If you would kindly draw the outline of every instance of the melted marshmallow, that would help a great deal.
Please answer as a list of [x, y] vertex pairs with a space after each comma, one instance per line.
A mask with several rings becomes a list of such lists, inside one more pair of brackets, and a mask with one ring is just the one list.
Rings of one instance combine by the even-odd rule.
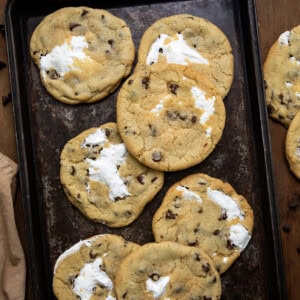
[[188, 45], [184, 39], [182, 34], [176, 34], [176, 37], [172, 37], [165, 34], [160, 34], [160, 36], [155, 40], [150, 49], [147, 57], [146, 62], [149, 65], [158, 61], [159, 54], [166, 57], [167, 63], [171, 63], [183, 65], [187, 65], [190, 63], [204, 64], [208, 65], [209, 64], [207, 59], [203, 58], [201, 54], [193, 48]]
[[82, 145], [82, 147], [86, 147], [98, 145], [101, 146], [106, 142], [108, 141], [107, 138], [105, 131], [106, 130], [97, 129], [96, 131], [88, 136], [87, 136]]
[[280, 44], [287, 45], [289, 44], [289, 38], [291, 33], [290, 31], [286, 31], [284, 32], [279, 36], [278, 41]]
[[89, 165], [89, 175], [91, 180], [102, 182], [106, 184], [109, 188], [109, 197], [113, 202], [117, 197], [123, 198], [130, 195], [125, 184], [123, 180], [120, 176], [118, 170], [118, 166], [122, 165], [126, 161], [127, 151], [123, 142], [119, 144], [114, 144], [109, 147], [103, 148], [101, 152], [99, 157], [95, 160], [87, 158], [86, 161]]
[[169, 276], [164, 276], [155, 281], [150, 278], [147, 279], [146, 284], [147, 291], [152, 292], [153, 296], [155, 299], [161, 297], [165, 291], [170, 278]]
[[288, 89], [289, 88], [293, 86], [294, 85], [290, 82], [287, 82], [286, 80], [285, 85]]
[[222, 209], [223, 213], [226, 213], [227, 217], [228, 222], [229, 221], [237, 217], [241, 220], [245, 219], [244, 218], [244, 214], [239, 207], [237, 203], [234, 199], [222, 192], [217, 190], [211, 190], [209, 187], [207, 190], [207, 194], [210, 200], [219, 205]]
[[86, 263], [82, 269], [81, 269], [79, 274], [76, 278], [74, 282], [73, 292], [77, 295], [83, 300], [89, 300], [93, 294], [93, 288], [98, 284], [104, 287], [110, 291], [113, 289], [113, 283], [108, 276], [101, 268], [103, 262], [100, 257], [90, 263]]
[[296, 63], [298, 65], [300, 65], [300, 59], [295, 60], [297, 59], [293, 56], [292, 56], [289, 58], [290, 62], [291, 62], [295, 64]]
[[169, 95], [167, 95], [163, 97], [159, 102], [151, 111], [151, 112], [156, 114], [158, 116], [161, 111], [163, 110], [164, 106], [164, 101], [171, 98], [171, 96]]
[[73, 64], [75, 59], [81, 59], [79, 60], [88, 59], [86, 55], [83, 50], [84, 48], [88, 48], [88, 44], [86, 41], [84, 36], [73, 36], [70, 41], [70, 43], [66, 42], [59, 46], [54, 47], [51, 52], [46, 55], [41, 57], [40, 62], [41, 73], [45, 78], [47, 70], [54, 69], [59, 76], [63, 76], [70, 71], [77, 69]]
[[185, 187], [183, 186], [178, 186], [177, 185], [176, 190], [181, 191], [182, 191], [182, 194], [185, 200], [194, 200], [201, 204], [203, 202], [200, 196], [197, 194], [191, 191]]
[[239, 250], [242, 251], [246, 248], [246, 247], [248, 243], [251, 238], [251, 236], [245, 227], [240, 224], [235, 224], [230, 227], [230, 233], [229, 238], [232, 243], [233, 244], [241, 249]]

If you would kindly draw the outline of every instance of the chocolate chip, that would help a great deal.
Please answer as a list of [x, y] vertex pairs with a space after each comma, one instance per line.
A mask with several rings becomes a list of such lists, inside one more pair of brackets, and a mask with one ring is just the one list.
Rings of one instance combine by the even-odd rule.
[[80, 193], [78, 193], [77, 196], [78, 199], [82, 198], [81, 197]]
[[161, 161], [162, 157], [161, 153], [157, 151], [156, 151], [152, 153], [152, 159], [154, 162], [158, 162]]
[[128, 79], [128, 83], [130, 86], [133, 82], [133, 80], [131, 78], [129, 81]]
[[200, 261], [201, 259], [201, 258], [199, 254], [200, 253], [195, 253], [194, 258], [196, 261]]
[[71, 285], [73, 285], [75, 280], [77, 276], [73, 275], [69, 276], [68, 280]]
[[142, 80], [142, 84], [146, 90], [147, 89], [149, 88], [149, 84], [150, 78], [148, 77], [144, 77]]
[[215, 229], [217, 230], [214, 230], [213, 234], [215, 235], [219, 235], [220, 234], [220, 230], [219, 229]]
[[84, 15], [88, 14], [88, 11], [85, 9], [84, 9], [81, 14], [81, 17], [86, 16]]
[[230, 240], [227, 240], [226, 248], [230, 250], [233, 250], [234, 249], [234, 245], [232, 244]]
[[5, 63], [2, 61], [0, 61], [0, 70], [4, 69], [6, 67], [6, 63]]
[[198, 211], [198, 213], [202, 213], [203, 212], [203, 208], [199, 208]]
[[198, 241], [194, 241], [192, 242], [188, 242], [188, 245], [191, 246], [196, 246], [198, 243]]
[[212, 283], [216, 283], [217, 279], [218, 278], [214, 277]]
[[71, 166], [71, 173], [70, 173], [73, 177], [75, 175], [76, 171], [75, 167], [73, 166]]
[[193, 123], [195, 123], [197, 121], [197, 117], [196, 116], [192, 116], [191, 121]]
[[151, 180], [151, 183], [154, 183], [157, 179], [159, 177], [155, 176], [157, 177], [153, 177]]
[[197, 45], [195, 44], [192, 45], [194, 46], [192, 47], [197, 48]]
[[102, 13], [101, 18], [103, 21], [105, 18], [105, 17]]
[[[95, 251], [91, 250], [90, 249], [89, 254], [90, 258], [93, 259], [97, 257], [97, 253]], [[101, 265], [100, 268], [101, 270]]]
[[177, 214], [175, 214], [170, 210], [169, 209], [166, 213], [165, 218], [168, 219], [176, 219]]
[[288, 206], [290, 210], [294, 210], [298, 207], [300, 198], [300, 195], [299, 195], [295, 193], [292, 198], [288, 205]]
[[12, 97], [10, 92], [8, 95], [3, 95], [2, 98], [2, 102], [3, 106], [6, 106], [10, 101], [11, 103]]
[[155, 273], [152, 273], [149, 277], [154, 281], [160, 280], [158, 279], [160, 278], [159, 274]]
[[142, 184], [142, 186], [145, 182], [145, 175], [143, 174], [139, 174], [137, 177], [138, 182]]
[[175, 120], [177, 118], [176, 113], [177, 112], [167, 110], [166, 113], [167, 117], [172, 120]]
[[70, 31], [71, 31], [75, 28], [81, 26], [80, 24], [71, 22], [70, 21], [69, 26]]
[[0, 33], [4, 38], [5, 36], [5, 28], [3, 24], [1, 24], [0, 27]]
[[172, 83], [171, 85], [170, 83], [170, 87], [171, 93], [172, 93], [176, 95], [177, 95], [176, 91], [179, 86], [176, 84]]
[[106, 137], [109, 137], [111, 133], [110, 129], [107, 129], [106, 127], [105, 132]]
[[159, 48], [159, 53], [163, 53], [163, 48]]
[[225, 211], [224, 213], [222, 213], [218, 219], [218, 220], [223, 221], [221, 220], [226, 220], [227, 219], [227, 215]]
[[54, 80], [54, 79], [58, 79], [59, 77], [59, 76], [56, 70], [54, 69], [50, 69], [52, 70], [48, 70], [47, 73], [50, 78]]
[[89, 176], [89, 169], [86, 170], [86, 175]]
[[210, 269], [210, 265], [207, 263], [202, 265], [202, 270], [207, 273], [208, 273]]
[[285, 232], [290, 232], [292, 228], [292, 225], [290, 224], [284, 224], [282, 228]]
[[[196, 233], [200, 230], [197, 228], [196, 227], [193, 231], [195, 232], [193, 233]], [[175, 206], [176, 208], [176, 205]]]
[[109, 39], [108, 42], [111, 47], [113, 47], [114, 41], [113, 39]]
[[125, 299], [127, 295], [127, 292], [125, 292], [122, 296], [123, 299]]
[[151, 133], [151, 136], [156, 136], [157, 134], [157, 130], [155, 126], [151, 124], [148, 125]]

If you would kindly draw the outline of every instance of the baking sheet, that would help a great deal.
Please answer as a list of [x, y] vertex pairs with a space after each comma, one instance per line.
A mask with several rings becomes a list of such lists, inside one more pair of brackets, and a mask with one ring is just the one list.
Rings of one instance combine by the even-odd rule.
[[[20, 166], [20, 176], [27, 233], [29, 273], [34, 299], [53, 299], [51, 284], [53, 267], [56, 259], [62, 252], [81, 239], [100, 233], [109, 233], [120, 234], [126, 239], [142, 244], [153, 241], [151, 226], [152, 217], [159, 206], [168, 188], [178, 180], [190, 174], [200, 172], [219, 178], [230, 183], [237, 192], [245, 196], [254, 210], [255, 219], [253, 236], [247, 248], [227, 272], [221, 276], [223, 293], [222, 299], [285, 299], [285, 286], [274, 193], [273, 188], [273, 177], [269, 145], [266, 114], [264, 103], [256, 27], [255, 2], [227, 0], [155, 1], [111, 1], [105, 4], [95, 2], [65, 1], [45, 1], [41, 4], [36, 3], [30, 11], [21, 1], [13, 0], [8, 5], [5, 16], [10, 74], [11, 78], [17, 143]], [[130, 28], [137, 49], [142, 35], [146, 28], [159, 18], [180, 13], [189, 13], [209, 20], [221, 28], [230, 40], [233, 50], [235, 64], [233, 85], [228, 95], [224, 100], [227, 117], [223, 136], [215, 149], [205, 161], [191, 168], [182, 171], [166, 173], [164, 187], [133, 224], [123, 228], [112, 229], [88, 220], [66, 199], [59, 181], [59, 157], [64, 144], [70, 139], [86, 129], [111, 121], [116, 121], [116, 98], [119, 89], [108, 97], [96, 103], [85, 105], [70, 106], [54, 100], [41, 84], [38, 70], [31, 59], [29, 52], [29, 43], [32, 32], [45, 15], [61, 7], [73, 5], [84, 5], [107, 9], [115, 15], [125, 20]]]

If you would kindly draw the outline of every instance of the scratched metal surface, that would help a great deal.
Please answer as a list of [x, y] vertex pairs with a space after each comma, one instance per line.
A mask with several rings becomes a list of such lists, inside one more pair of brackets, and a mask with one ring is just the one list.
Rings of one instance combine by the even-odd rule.
[[[30, 59], [28, 47], [31, 34], [46, 12], [43, 7], [32, 15], [27, 14], [23, 21], [24, 40], [23, 49], [25, 72], [24, 80], [27, 87], [27, 96], [29, 116], [31, 140], [34, 160], [32, 165], [37, 185], [37, 199], [40, 205], [40, 220], [35, 220], [37, 226], [44, 226], [47, 254], [45, 262], [47, 268], [51, 271], [58, 256], [77, 241], [99, 233], [111, 233], [120, 234], [129, 240], [142, 244], [153, 241], [151, 226], [152, 217], [159, 206], [166, 191], [173, 183], [187, 175], [198, 172], [202, 172], [229, 182], [238, 192], [247, 198], [254, 211], [255, 219], [254, 233], [251, 241], [241, 256], [226, 273], [222, 275], [223, 299], [269, 299], [267, 276], [268, 269], [266, 252], [271, 245], [266, 240], [267, 231], [265, 227], [263, 202], [266, 195], [265, 186], [261, 186], [260, 170], [263, 166], [258, 163], [258, 156], [257, 137], [253, 126], [255, 118], [252, 114], [251, 102], [256, 100], [249, 97], [247, 82], [246, 60], [243, 44], [242, 29], [235, 1], [223, 0], [219, 1], [209, 0], [198, 1], [171, 1], [167, 3], [150, 3], [131, 6], [129, 5], [122, 7], [122, 0], [117, 7], [107, 9], [117, 16], [125, 20], [130, 28], [137, 49], [142, 35], [146, 28], [159, 18], [180, 13], [189, 13], [209, 20], [221, 28], [230, 40], [233, 50], [235, 64], [233, 85], [228, 95], [224, 100], [226, 111], [226, 123], [223, 135], [217, 147], [205, 161], [191, 168], [178, 172], [165, 173], [165, 186], [154, 199], [147, 205], [139, 218], [129, 226], [117, 229], [112, 229], [88, 220], [66, 199], [59, 181], [59, 157], [64, 144], [70, 139], [86, 129], [111, 121], [116, 121], [116, 98], [118, 90], [106, 98], [96, 103], [85, 105], [69, 106], [55, 100], [46, 92], [40, 81], [38, 69]], [[47, 13], [51, 11], [51, 6], [46, 7]]]

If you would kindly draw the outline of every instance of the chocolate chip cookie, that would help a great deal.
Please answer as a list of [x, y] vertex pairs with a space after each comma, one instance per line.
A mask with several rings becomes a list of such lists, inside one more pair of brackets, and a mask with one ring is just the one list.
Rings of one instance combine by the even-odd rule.
[[129, 152], [142, 163], [154, 169], [164, 171], [178, 171], [196, 165], [205, 159], [214, 149], [222, 135], [225, 124], [226, 113], [223, 101], [212, 83], [191, 68], [172, 64], [158, 63], [149, 67], [141, 68], [126, 80], [119, 92], [117, 100], [117, 122], [120, 134]]
[[121, 262], [125, 257], [139, 248], [139, 245], [125, 240], [120, 236], [109, 234], [99, 234], [90, 238], [79, 241], [60, 255], [57, 260], [55, 265], [52, 284], [54, 293], [58, 300], [97, 299], [116, 299], [115, 290], [115, 277], [118, 271], [119, 266]]
[[60, 158], [60, 179], [65, 193], [70, 202], [74, 205], [88, 218], [96, 222], [99, 222], [111, 227], [119, 227], [128, 225], [138, 217], [147, 203], [151, 201], [162, 187], [164, 180], [164, 173], [159, 171], [153, 170], [139, 163], [136, 159], [129, 154], [118, 132], [116, 123], [111, 123], [103, 124], [99, 127], [90, 128], [81, 133], [67, 142], [62, 150]]
[[252, 209], [244, 197], [236, 193], [232, 186], [216, 178], [211, 177], [205, 174], [197, 173], [188, 176], [171, 186], [167, 192], [160, 207], [157, 211], [154, 216], [152, 225], [155, 241], [159, 242], [167, 240], [177, 242], [184, 245], [199, 247], [209, 254], [213, 261], [217, 270], [221, 273], [225, 272], [240, 255], [241, 252], [247, 247], [252, 235], [254, 218]]
[[283, 32], [271, 47], [268, 53], [263, 66], [265, 85], [266, 100], [270, 117], [284, 125], [287, 128], [295, 115], [300, 109], [300, 25], [299, 25], [290, 30]]
[[232, 84], [234, 73], [234, 59], [230, 42], [226, 35], [218, 26], [206, 19], [187, 14], [178, 14], [159, 19], [152, 24], [144, 33], [141, 39], [138, 52], [138, 64], [152, 65], [158, 62], [165, 62], [173, 64], [186, 65], [203, 74], [215, 85], [218, 92], [223, 99], [227, 95]]
[[285, 152], [286, 156], [290, 169], [295, 176], [299, 179], [300, 179], [300, 111], [298, 112], [297, 112], [295, 116], [291, 122], [287, 131], [287, 133], [285, 143]]
[[208, 299], [215, 300], [221, 298], [221, 282], [220, 277], [208, 255], [200, 249], [195, 247], [184, 246], [174, 242], [163, 242], [159, 243], [149, 243], [142, 246], [127, 256], [122, 262], [116, 277], [116, 293], [118, 299], [131, 300], [141, 299], [145, 300], [156, 299]]
[[134, 60], [135, 50], [130, 30], [125, 21], [105, 10], [81, 6], [79, 7], [64, 7], [46, 16], [37, 26], [30, 39], [30, 53], [34, 62], [39, 68], [41, 81], [49, 93], [56, 99], [68, 104], [89, 103], [97, 101], [105, 97], [116, 89], [124, 78], [129, 74]]

